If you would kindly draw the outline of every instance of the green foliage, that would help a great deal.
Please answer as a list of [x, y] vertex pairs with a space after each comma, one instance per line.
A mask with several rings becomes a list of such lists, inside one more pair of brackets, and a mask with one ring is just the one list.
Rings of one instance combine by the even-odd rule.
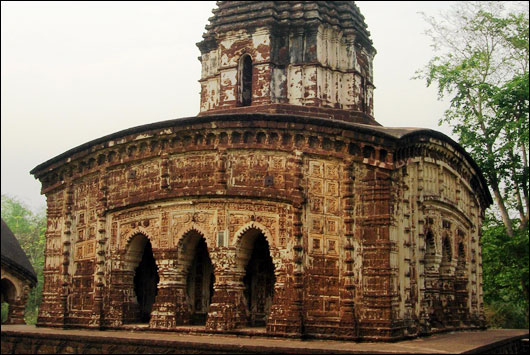
[[528, 227], [525, 231], [518, 229], [513, 237], [508, 236], [502, 223], [490, 216], [484, 223], [482, 240], [484, 301], [486, 305], [486, 316], [491, 326], [506, 328], [528, 328], [529, 292], [529, 238]]
[[425, 18], [431, 26], [429, 33], [436, 49], [443, 52], [432, 59], [416, 78], [426, 79], [427, 87], [436, 83], [440, 97], [451, 96], [451, 106], [440, 121], [450, 124], [459, 142], [470, 154], [481, 169], [494, 195], [497, 207], [509, 237], [514, 235], [512, 219], [513, 211], [519, 214], [519, 227], [523, 229], [528, 225], [529, 208], [528, 195], [529, 100], [528, 79], [529, 54], [528, 7], [523, 11], [506, 13], [503, 2], [459, 2], [451, 12], [441, 19]]
[[17, 238], [22, 248], [26, 254], [37, 275], [38, 283], [30, 292], [26, 305], [25, 318], [27, 324], [35, 324], [38, 316], [38, 310], [40, 306], [42, 294], [44, 256], [46, 221], [46, 216], [44, 211], [40, 211], [36, 213], [32, 212], [26, 205], [15, 198], [3, 195], [1, 197], [1, 217], [6, 223]]
[[[528, 327], [529, 288], [529, 233], [528, 226], [530, 205], [528, 184], [529, 180], [529, 19], [527, 3], [486, 1], [480, 2], [466, 2], [456, 2], [453, 10], [438, 17], [424, 17], [430, 26], [427, 34], [431, 37], [434, 49], [439, 52], [416, 77], [426, 81], [427, 86], [437, 85], [439, 97], [451, 97], [451, 105], [440, 120], [450, 125], [459, 142], [478, 164], [493, 194], [496, 207], [484, 222], [482, 244], [485, 311], [491, 325], [498, 327]], [[516, 8], [519, 4], [519, 10], [506, 11], [505, 6]]]
[[1, 307], [1, 322], [3, 323], [7, 320], [9, 304], [5, 302], [2, 302]]

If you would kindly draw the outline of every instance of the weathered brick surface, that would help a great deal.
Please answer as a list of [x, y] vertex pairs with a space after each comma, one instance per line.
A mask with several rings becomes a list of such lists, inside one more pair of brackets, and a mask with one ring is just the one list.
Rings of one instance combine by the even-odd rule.
[[[305, 37], [305, 47], [293, 39], [290, 48], [281, 48], [278, 34], [270, 34], [267, 26], [227, 28], [226, 16], [238, 16], [244, 9], [256, 11], [264, 4], [244, 3], [242, 8], [222, 2], [209, 30], [217, 33], [217, 40], [207, 34], [201, 45], [203, 68], [200, 116], [135, 127], [85, 144], [36, 167], [32, 172], [40, 181], [48, 202], [48, 222], [43, 297], [39, 325], [115, 328], [138, 321], [147, 312], [150, 328], [169, 330], [177, 326], [202, 322], [205, 332], [230, 332], [262, 320], [269, 334], [329, 338], [387, 340], [454, 329], [483, 327], [482, 275], [479, 233], [482, 217], [492, 198], [477, 167], [467, 154], [446, 136], [430, 130], [381, 128], [371, 117], [371, 106], [355, 106], [361, 99], [356, 89], [324, 86], [318, 76], [321, 70], [359, 75], [371, 82], [371, 43], [365, 42], [325, 42], [339, 35], [328, 28], [327, 20]], [[303, 76], [305, 95], [282, 89], [273, 96], [275, 75], [268, 66], [276, 59], [295, 72], [306, 58], [314, 58], [304, 68], [317, 74]], [[238, 60], [247, 53], [253, 56], [251, 106], [238, 106]], [[158, 281], [151, 293], [138, 288], [141, 272], [156, 273]], [[353, 50], [357, 53], [353, 63], [318, 47], [336, 45], [337, 52]], [[136, 269], [145, 261], [148, 242], [152, 249], [153, 269]], [[196, 255], [198, 242], [204, 243], [209, 258], [200, 261]], [[256, 286], [256, 278], [275, 284], [267, 292]], [[258, 238], [263, 246], [262, 255], [252, 259]], [[357, 13], [345, 2], [338, 2], [350, 17]], [[292, 79], [288, 87], [303, 89]], [[279, 79], [297, 77], [292, 73]]]
[[[390, 136], [375, 138], [351, 125], [349, 130], [329, 127], [324, 134], [318, 119], [300, 124], [298, 118], [276, 122], [274, 116], [248, 116], [218, 126], [214, 116], [209, 125], [173, 122], [166, 128], [146, 134], [130, 134], [77, 153], [78, 159], [56, 162], [50, 170], [37, 173], [49, 202], [44, 297], [39, 320], [40, 325], [72, 325], [118, 327], [135, 319], [134, 269], [139, 261], [130, 255], [130, 242], [138, 234], [151, 240], [160, 279], [150, 325], [164, 329], [189, 322], [185, 290], [187, 272], [182, 252], [191, 232], [204, 237], [215, 272], [214, 291], [206, 323], [207, 330], [228, 331], [245, 325], [244, 267], [237, 260], [251, 252], [240, 244], [255, 230], [266, 237], [275, 269], [275, 292], [266, 328], [272, 333], [321, 335], [332, 337], [379, 337], [384, 339], [454, 327], [480, 326], [482, 317], [481, 281], [478, 227], [485, 206], [468, 180], [477, 174], [471, 164], [454, 165], [458, 152], [433, 137], [408, 143], [415, 146], [416, 156], [401, 157], [402, 142]], [[434, 255], [427, 256], [426, 236], [431, 234]], [[101, 311], [96, 306], [97, 282], [101, 282]], [[430, 150], [436, 151], [438, 159], [429, 158]], [[452, 252], [442, 249], [444, 239]], [[62, 176], [62, 180], [52, 181], [52, 175]]]

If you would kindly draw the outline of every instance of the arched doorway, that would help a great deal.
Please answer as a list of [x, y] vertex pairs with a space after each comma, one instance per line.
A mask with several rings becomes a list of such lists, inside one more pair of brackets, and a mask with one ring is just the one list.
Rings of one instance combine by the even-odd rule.
[[187, 292], [188, 302], [191, 312], [190, 323], [196, 325], [205, 325], [207, 316], [213, 293], [214, 277], [213, 268], [204, 238], [201, 238], [198, 242], [195, 251], [195, 255], [187, 276]]
[[255, 327], [261, 327], [266, 326], [266, 322], [269, 315], [273, 300], [276, 278], [274, 272], [275, 268], [270, 253], [269, 245], [263, 233], [257, 229], [251, 229], [244, 234], [242, 238], [240, 252], [240, 258], [243, 263], [245, 272], [243, 277], [244, 291], [244, 295], [246, 303], [246, 321], [248, 326]]
[[215, 280], [213, 266], [208, 251], [207, 245], [203, 236], [195, 230], [193, 230], [184, 235], [180, 250], [180, 257], [179, 262], [186, 275], [186, 279], [185, 296], [187, 309], [189, 310], [189, 323], [193, 325], [205, 325], [214, 290], [213, 287]]
[[156, 296], [159, 279], [158, 270], [153, 253], [151, 243], [148, 238], [143, 235], [139, 234], [132, 239], [130, 244], [128, 253], [129, 259], [129, 263], [134, 271], [133, 282], [133, 287], [136, 303], [133, 314], [127, 316], [128, 322], [139, 323], [148, 323], [150, 319], [153, 306]]
[[0, 288], [1, 286], [1, 295], [2, 317], [2, 323], [8, 323], [10, 319], [12, 308], [16, 298], [16, 288], [14, 284], [8, 279], [5, 278], [1, 280]]

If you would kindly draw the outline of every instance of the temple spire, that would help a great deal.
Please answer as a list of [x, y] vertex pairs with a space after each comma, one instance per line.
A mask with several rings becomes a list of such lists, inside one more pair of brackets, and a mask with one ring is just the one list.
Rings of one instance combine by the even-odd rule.
[[258, 2], [236, 1], [219, 1], [201, 42], [197, 44], [201, 52], [202, 71], [201, 80], [201, 101], [200, 114], [257, 112], [295, 114], [379, 125], [373, 118], [373, 82], [372, 63], [375, 52], [364, 19], [356, 5], [350, 1], [268, 1]]

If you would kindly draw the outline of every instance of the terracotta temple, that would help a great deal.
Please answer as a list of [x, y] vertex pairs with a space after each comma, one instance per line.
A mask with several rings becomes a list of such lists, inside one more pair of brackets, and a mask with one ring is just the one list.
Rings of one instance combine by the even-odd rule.
[[456, 142], [434, 130], [383, 127], [373, 119], [373, 58], [376, 53], [361, 12], [352, 1], [218, 1], [199, 46], [202, 64], [200, 113], [195, 117], [182, 118], [130, 128], [80, 145], [34, 168], [31, 172], [42, 184], [42, 192], [47, 198], [47, 222], [43, 298], [38, 321], [39, 326], [117, 329], [140, 323], [151, 329], [174, 331], [194, 329], [203, 332], [235, 332], [254, 327], [269, 335], [384, 341], [448, 330], [479, 328], [484, 326], [480, 229], [485, 209], [493, 202], [484, 179], [475, 162]]

